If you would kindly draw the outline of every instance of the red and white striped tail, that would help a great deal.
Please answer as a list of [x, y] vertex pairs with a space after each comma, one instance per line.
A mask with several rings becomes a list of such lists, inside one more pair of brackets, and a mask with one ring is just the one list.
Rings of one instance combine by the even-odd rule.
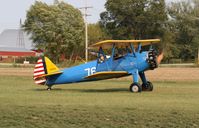
[[44, 85], [46, 81], [46, 78], [41, 76], [45, 75], [45, 73], [44, 64], [42, 59], [39, 59], [37, 62], [37, 64], [35, 66], [33, 78], [34, 78], [36, 84]]

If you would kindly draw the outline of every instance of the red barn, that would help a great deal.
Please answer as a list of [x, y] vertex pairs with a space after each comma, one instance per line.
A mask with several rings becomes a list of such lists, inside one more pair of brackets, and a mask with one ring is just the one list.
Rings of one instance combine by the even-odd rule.
[[0, 62], [14, 62], [12, 61], [16, 59], [14, 58], [23, 58], [27, 57], [36, 56], [37, 54], [37, 52], [30, 50], [33, 49], [32, 41], [31, 41], [29, 36], [24, 32], [20, 29], [6, 29], [8, 30], [4, 30], [0, 35]]
[[32, 56], [36, 56], [36, 52], [21, 48], [16, 48], [12, 47], [14, 48], [10, 47], [0, 47], [0, 56], [10, 56], [23, 57]]
[[13, 62], [13, 58], [27, 57], [36, 56], [36, 52], [32, 51], [22, 48], [6, 47], [0, 47], [0, 62]]

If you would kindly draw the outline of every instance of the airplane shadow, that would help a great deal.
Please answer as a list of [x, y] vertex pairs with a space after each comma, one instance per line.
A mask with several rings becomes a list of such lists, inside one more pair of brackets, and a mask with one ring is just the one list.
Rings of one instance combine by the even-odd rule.
[[111, 88], [107, 89], [67, 89], [70, 91], [82, 92], [89, 93], [106, 93], [119, 92], [128, 92], [128, 89], [124, 88]]
[[[51, 91], [63, 91], [68, 89], [55, 88], [54, 87]], [[38, 89], [31, 89], [34, 91], [48, 91], [48, 90], [43, 88], [44, 89], [40, 88], [36, 88]], [[50, 91], [49, 91], [49, 92], [50, 92]]]
[[[105, 93], [120, 92], [129, 92], [128, 88], [116, 88], [102, 89], [70, 89], [56, 88], [52, 88], [51, 92], [52, 91], [63, 91], [76, 92], [91, 93]], [[38, 89], [33, 89], [33, 91], [48, 91], [45, 89], [40, 89], [42, 88]]]

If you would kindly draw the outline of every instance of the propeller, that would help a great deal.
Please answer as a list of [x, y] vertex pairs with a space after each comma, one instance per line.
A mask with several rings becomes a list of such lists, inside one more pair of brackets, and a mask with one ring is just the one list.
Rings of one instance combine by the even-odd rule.
[[158, 66], [161, 62], [163, 58], [163, 50], [160, 50], [158, 53], [156, 50], [152, 49], [150, 49], [148, 53], [148, 59], [147, 60], [150, 66], [151, 71], [152, 70], [158, 67]]
[[164, 55], [163, 51], [157, 56], [157, 60], [158, 66], [160, 64], [163, 59]]

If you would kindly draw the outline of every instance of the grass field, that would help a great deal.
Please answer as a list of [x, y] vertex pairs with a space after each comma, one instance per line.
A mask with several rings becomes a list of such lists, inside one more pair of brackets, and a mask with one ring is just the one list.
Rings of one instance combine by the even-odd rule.
[[73, 84], [58, 86], [54, 86], [53, 91], [45, 91], [46, 87], [35, 86], [31, 78], [32, 77], [10, 76], [2, 76], [0, 78], [0, 127], [3, 128], [75, 128], [119, 128], [128, 128], [132, 127], [149, 128], [159, 127], [163, 128], [168, 127], [178, 127], [180, 128], [199, 127], [199, 82], [154, 82], [155, 88], [153, 92], [145, 92], [134, 94], [129, 92], [128, 88], [131, 81], [125, 81], [111, 80], [87, 83]]

